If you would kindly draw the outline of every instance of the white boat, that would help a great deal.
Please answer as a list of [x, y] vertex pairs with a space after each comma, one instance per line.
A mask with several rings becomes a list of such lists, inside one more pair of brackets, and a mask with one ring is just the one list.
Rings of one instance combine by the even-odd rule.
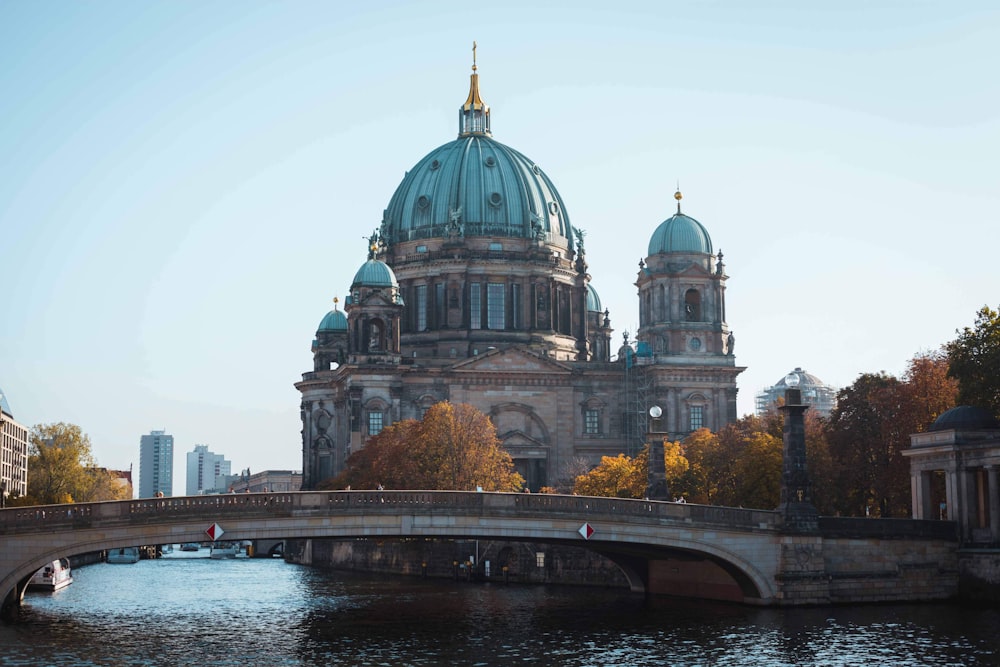
[[252, 541], [245, 540], [243, 541], [233, 541], [217, 542], [213, 543], [210, 553], [210, 558], [218, 559], [239, 558], [250, 558], [253, 550]]
[[57, 591], [67, 586], [73, 582], [71, 571], [68, 559], [64, 559], [66, 558], [53, 561], [37, 571], [29, 581], [28, 588], [52, 591]]
[[210, 554], [210, 558], [215, 559], [219, 559], [236, 558], [239, 550], [238, 545], [233, 542], [217, 542], [212, 544]]
[[138, 547], [125, 547], [109, 550], [105, 561], [110, 564], [132, 564], [140, 561], [140, 553]]

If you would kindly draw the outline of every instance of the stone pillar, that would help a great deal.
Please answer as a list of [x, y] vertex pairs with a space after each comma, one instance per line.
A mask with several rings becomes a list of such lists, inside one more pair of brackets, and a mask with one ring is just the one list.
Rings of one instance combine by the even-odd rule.
[[990, 465], [986, 467], [988, 479], [987, 489], [991, 536], [991, 541], [995, 543], [1000, 542], [1000, 493], [998, 493], [998, 480], [1000, 480], [1000, 476], [996, 465]]
[[818, 533], [818, 512], [811, 500], [811, 481], [808, 474], [805, 441], [804, 413], [809, 407], [802, 403], [801, 392], [797, 387], [785, 391], [785, 405], [780, 408], [784, 416], [783, 443], [783, 470], [778, 511], [783, 515], [783, 528], [786, 532], [801, 533]]
[[647, 468], [647, 484], [646, 497], [651, 500], [670, 500], [670, 495], [665, 470], [664, 451], [663, 442], [666, 435], [660, 427], [662, 411], [658, 406], [654, 406], [650, 411], [651, 422], [650, 431], [647, 435], [647, 440], [649, 444]]

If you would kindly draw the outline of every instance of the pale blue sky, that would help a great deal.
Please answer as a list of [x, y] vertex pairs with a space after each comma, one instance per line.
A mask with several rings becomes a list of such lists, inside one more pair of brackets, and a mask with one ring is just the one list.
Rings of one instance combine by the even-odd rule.
[[674, 211], [673, 189], [680, 181], [685, 212], [703, 222], [726, 258], [728, 321], [737, 338], [741, 414], [753, 411], [753, 395], [797, 365], [840, 387], [866, 372], [901, 373], [910, 357], [952, 339], [981, 306], [999, 304], [1000, 149], [1000, 9], [987, 2], [772, 2], [753, 7], [743, 2], [422, 3], [256, 2], [70, 2], [2, 0], [0, 12], [0, 384], [21, 423], [75, 422], [90, 434], [100, 464], [138, 471], [139, 437], [157, 428], [175, 435], [175, 491], [183, 492], [185, 454], [201, 443], [232, 460], [234, 469], [302, 468], [296, 380], [312, 367], [310, 345], [316, 326], [365, 259], [365, 241], [407, 168], [457, 134], [457, 111], [467, 92], [472, 40], [477, 40], [482, 93], [492, 108], [494, 137], [536, 160], [559, 187], [573, 224], [585, 230], [590, 272], [619, 337], [637, 328], [636, 272], [654, 228]]

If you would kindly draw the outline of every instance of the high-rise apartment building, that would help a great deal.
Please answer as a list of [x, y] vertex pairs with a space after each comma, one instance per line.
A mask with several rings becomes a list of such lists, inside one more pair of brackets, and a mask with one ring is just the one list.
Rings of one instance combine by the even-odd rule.
[[27, 494], [27, 457], [28, 429], [16, 421], [11, 412], [10, 407], [1, 388], [0, 390], [0, 507], [4, 506], [7, 498], [21, 496]]
[[219, 477], [228, 477], [231, 473], [231, 462], [227, 460], [221, 455], [210, 452], [207, 445], [196, 445], [193, 451], [187, 454], [186, 495], [197, 495], [208, 491], [217, 490], [219, 486], [217, 481]]
[[139, 475], [140, 479], [139, 498], [155, 497], [159, 492], [166, 496], [172, 496], [173, 440], [173, 436], [168, 434], [164, 431], [153, 431], [148, 435], [141, 435]]

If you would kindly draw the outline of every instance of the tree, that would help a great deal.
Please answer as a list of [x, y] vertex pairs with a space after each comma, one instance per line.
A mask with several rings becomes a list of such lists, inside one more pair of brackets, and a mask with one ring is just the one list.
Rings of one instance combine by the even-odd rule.
[[903, 438], [900, 421], [902, 393], [900, 380], [883, 372], [878, 374], [863, 374], [850, 386], [838, 392], [837, 405], [832, 412], [828, 424], [827, 435], [832, 454], [838, 464], [839, 473], [837, 486], [841, 497], [838, 503], [838, 512], [850, 516], [879, 516], [884, 517], [909, 514], [909, 477], [908, 466], [899, 452], [908, 446], [908, 432]]
[[988, 410], [1000, 418], [1000, 312], [985, 306], [976, 315], [974, 326], [957, 331], [958, 337], [946, 345], [949, 364], [948, 375], [958, 381], [959, 391], [958, 400], [960, 404], [977, 406]]
[[573, 490], [573, 494], [592, 496], [631, 498], [639, 499], [645, 496], [648, 483], [648, 448], [634, 458], [621, 454], [614, 457], [603, 456], [599, 465], [589, 472], [577, 477]]
[[128, 490], [114, 483], [114, 476], [105, 469], [98, 468], [92, 454], [90, 439], [77, 425], [64, 423], [34, 425], [30, 432], [28, 458], [28, 486], [24, 504], [54, 504], [125, 499]]
[[915, 355], [910, 361], [902, 379], [902, 407], [900, 416], [904, 431], [908, 434], [926, 431], [942, 413], [956, 406], [959, 390], [958, 381], [949, 376], [949, 360], [944, 350], [928, 352]]
[[524, 480], [515, 470], [510, 455], [502, 448], [494, 426], [487, 416], [470, 405], [440, 402], [429, 409], [422, 420], [404, 420], [391, 425], [369, 440], [365, 447], [348, 458], [346, 470], [336, 478], [321, 484], [319, 488], [376, 488], [379, 484], [397, 489], [457, 490], [516, 491], [522, 488]]

